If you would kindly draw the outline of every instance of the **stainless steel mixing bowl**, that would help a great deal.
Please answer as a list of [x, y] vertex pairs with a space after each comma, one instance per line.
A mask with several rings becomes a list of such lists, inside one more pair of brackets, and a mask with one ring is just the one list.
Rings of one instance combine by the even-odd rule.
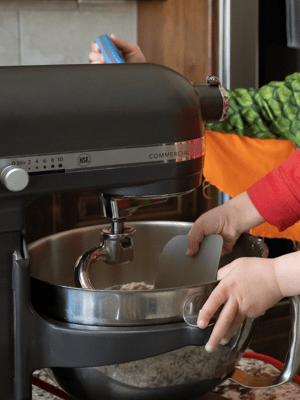
[[[128, 264], [122, 265], [94, 264], [90, 276], [96, 290], [77, 288], [74, 281], [74, 266], [78, 257], [88, 249], [99, 245], [99, 233], [102, 226], [95, 226], [73, 230], [46, 237], [30, 245], [29, 249], [31, 262], [32, 284], [32, 301], [35, 308], [40, 312], [56, 320], [77, 324], [89, 325], [92, 330], [94, 325], [101, 325], [125, 329], [159, 325], [164, 329], [185, 329], [186, 325], [183, 321], [183, 310], [187, 299], [197, 293], [203, 304], [218, 282], [190, 282], [187, 276], [181, 287], [147, 291], [131, 291], [107, 290], [106, 288], [131, 282], [155, 282], [160, 255], [167, 242], [176, 235], [188, 234], [192, 224], [179, 222], [138, 222], [129, 224], [137, 230], [134, 239], [134, 260]], [[170, 352], [121, 364], [107, 365], [96, 368], [53, 368], [52, 373], [63, 388], [78, 399], [95, 400], [104, 398], [110, 400], [131, 399], [197, 399], [223, 381], [234, 369], [250, 341], [255, 324], [255, 320], [247, 318], [226, 346], [219, 346], [214, 353], [208, 354], [202, 345], [187, 346]], [[221, 258], [220, 268], [239, 257], [268, 257], [268, 250], [263, 241], [248, 234], [243, 234], [234, 247], [232, 253]], [[190, 327], [194, 332], [199, 332], [198, 328]], [[168, 341], [168, 333], [162, 339]], [[136, 346], [148, 346], [147, 342]]]
[[[109, 288], [132, 282], [147, 282], [154, 285], [159, 265], [159, 258], [166, 243], [176, 235], [188, 234], [192, 224], [180, 222], [138, 222], [130, 224], [137, 230], [134, 239], [134, 260], [129, 263], [121, 265], [111, 265], [101, 261], [94, 263], [90, 275], [91, 280], [96, 290], [77, 288], [74, 279], [74, 266], [78, 257], [88, 249], [99, 245], [101, 226], [87, 227], [61, 233], [39, 240], [30, 246], [31, 272], [33, 278], [34, 298], [37, 298], [36, 305], [41, 311], [58, 320], [81, 324], [94, 325], [120, 326], [161, 324], [182, 321], [184, 303], [191, 295], [198, 293], [201, 299], [200, 305], [204, 303], [213, 289], [217, 285], [216, 281], [212, 282], [207, 278], [212, 275], [204, 270], [202, 282], [191, 282], [188, 274], [184, 277], [180, 288], [170, 288], [161, 290], [135, 291], [105, 290]], [[232, 253], [221, 258], [220, 267], [241, 256], [267, 257], [267, 248], [263, 241], [250, 235], [244, 234], [237, 243]]]

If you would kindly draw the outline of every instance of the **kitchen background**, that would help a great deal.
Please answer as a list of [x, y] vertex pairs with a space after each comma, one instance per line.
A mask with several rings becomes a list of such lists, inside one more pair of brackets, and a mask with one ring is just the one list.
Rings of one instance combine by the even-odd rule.
[[[87, 64], [92, 42], [101, 34], [115, 34], [125, 40], [139, 44], [148, 61], [165, 65], [177, 71], [191, 81], [204, 85], [206, 75], [219, 75], [224, 85], [231, 89], [238, 87], [258, 87], [272, 80], [281, 80], [298, 69], [299, 51], [286, 47], [285, 14], [285, 0], [273, 0], [271, 10], [267, 1], [251, 0], [244, 2], [237, 0], [157, 0], [151, 1], [113, 0], [0, 0], [0, 65]], [[69, 193], [56, 193], [38, 198], [28, 206], [25, 225], [27, 239], [29, 243], [41, 237], [57, 232], [83, 226], [105, 223], [97, 194], [93, 190]], [[202, 213], [219, 204], [220, 196], [216, 188], [210, 186], [203, 191], [203, 187], [181, 198], [169, 199], [167, 203], [138, 210], [131, 220], [176, 220], [193, 221]], [[251, 345], [252, 349], [283, 361], [288, 344], [289, 325], [288, 304], [284, 301], [267, 313], [260, 321]], [[223, 29], [219, 14], [219, 9], [223, 14]], [[226, 67], [219, 67], [219, 58]], [[219, 43], [222, 50], [219, 57]], [[228, 26], [228, 16], [232, 22]]]
[[76, 64], [87, 64], [92, 40], [94, 42], [99, 35], [107, 32], [116, 34], [128, 41], [137, 42], [137, 1], [102, 1], [91, 4], [87, 3], [79, 3], [73, 0], [46, 0], [21, 0], [0, 0], [0, 64], [5, 66], [12, 65]]

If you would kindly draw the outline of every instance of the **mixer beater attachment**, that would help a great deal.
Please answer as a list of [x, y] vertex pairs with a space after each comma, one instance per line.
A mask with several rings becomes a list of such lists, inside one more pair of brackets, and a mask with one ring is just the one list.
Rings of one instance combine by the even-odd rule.
[[75, 281], [77, 286], [88, 289], [95, 289], [90, 279], [90, 267], [97, 261], [103, 261], [108, 264], [126, 264], [133, 260], [133, 237], [136, 231], [135, 229], [129, 226], [125, 226], [124, 223], [127, 217], [132, 215], [135, 210], [140, 207], [167, 201], [170, 196], [150, 197], [136, 197], [110, 196], [101, 193], [101, 198], [104, 216], [111, 219], [111, 227], [102, 228], [101, 233], [102, 244], [89, 250], [79, 257], [75, 265]]

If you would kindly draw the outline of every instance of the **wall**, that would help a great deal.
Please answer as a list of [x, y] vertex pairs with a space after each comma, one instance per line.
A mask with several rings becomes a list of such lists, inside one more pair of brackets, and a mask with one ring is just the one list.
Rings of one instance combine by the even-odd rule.
[[128, 41], [137, 42], [137, 1], [104, 1], [97, 4], [78, 4], [76, 0], [0, 0], [0, 66], [23, 65], [76, 64], [85, 64], [89, 62], [88, 56], [91, 48], [91, 43], [101, 34], [109, 34], [113, 33]]

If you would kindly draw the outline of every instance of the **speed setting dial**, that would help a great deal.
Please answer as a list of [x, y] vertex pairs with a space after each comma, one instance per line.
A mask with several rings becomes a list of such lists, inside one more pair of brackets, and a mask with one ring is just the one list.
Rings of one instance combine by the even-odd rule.
[[8, 190], [13, 191], [20, 191], [24, 189], [25, 189], [29, 182], [29, 176], [27, 172], [23, 169], [15, 166], [9, 166], [5, 168], [4, 168], [0, 176], [1, 182]]

